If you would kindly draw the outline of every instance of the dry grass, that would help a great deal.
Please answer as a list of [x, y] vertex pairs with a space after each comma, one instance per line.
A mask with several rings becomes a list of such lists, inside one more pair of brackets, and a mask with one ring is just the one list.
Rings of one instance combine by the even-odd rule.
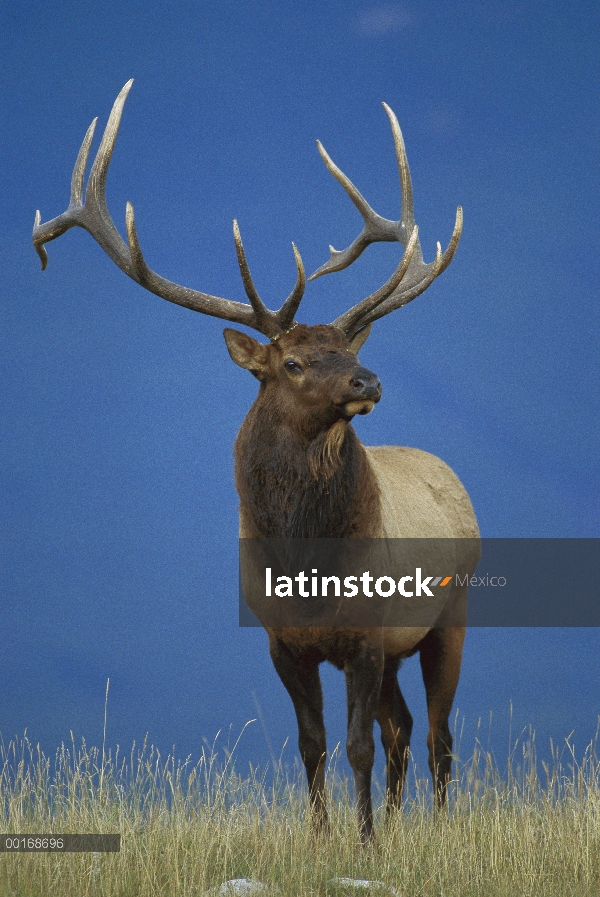
[[219, 765], [213, 753], [203, 753], [198, 762], [163, 759], [154, 748], [133, 749], [128, 758], [73, 744], [61, 747], [52, 762], [25, 738], [1, 749], [0, 802], [4, 833], [121, 833], [123, 846], [117, 854], [0, 854], [0, 894], [4, 897], [83, 897], [88, 894], [109, 897], [193, 897], [230, 878], [252, 878], [277, 886], [281, 895], [332, 894], [330, 880], [338, 876], [383, 881], [404, 895], [485, 895], [489, 897], [592, 895], [600, 894], [600, 813], [599, 764], [593, 744], [578, 763], [567, 745], [538, 776], [533, 737], [516, 740], [503, 775], [478, 741], [469, 760], [458, 765], [448, 814], [431, 811], [431, 787], [413, 768], [405, 809], [386, 825], [383, 807], [377, 811], [377, 846], [366, 851], [358, 846], [354, 807], [348, 786], [330, 765], [328, 780], [331, 814], [331, 836], [314, 843], [306, 810], [306, 791], [300, 771], [286, 772], [282, 766], [267, 774], [242, 776], [235, 770], [233, 755]]

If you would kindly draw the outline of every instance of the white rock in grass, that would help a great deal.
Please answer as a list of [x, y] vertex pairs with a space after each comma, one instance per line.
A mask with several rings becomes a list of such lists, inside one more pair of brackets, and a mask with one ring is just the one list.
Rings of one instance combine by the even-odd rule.
[[258, 881], [247, 879], [235, 879], [226, 881], [219, 886], [211, 888], [206, 894], [206, 897], [259, 897], [266, 897], [271, 891], [268, 885]]
[[384, 882], [379, 881], [361, 880], [343, 877], [331, 879], [328, 886], [340, 889], [345, 889], [347, 894], [351, 894], [356, 891], [364, 891], [369, 890], [381, 893], [383, 895], [391, 895], [391, 897], [401, 897], [400, 892], [395, 888], [391, 886], [387, 886]]

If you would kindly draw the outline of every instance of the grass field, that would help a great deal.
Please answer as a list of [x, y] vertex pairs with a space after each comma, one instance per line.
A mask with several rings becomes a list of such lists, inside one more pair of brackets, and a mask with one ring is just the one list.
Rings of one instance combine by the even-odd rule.
[[191, 897], [232, 878], [251, 878], [269, 884], [282, 895], [331, 895], [349, 892], [329, 884], [336, 877], [375, 880], [396, 888], [403, 897], [417, 895], [509, 897], [600, 894], [600, 766], [593, 743], [578, 763], [568, 744], [552, 749], [552, 763], [537, 764], [532, 733], [515, 741], [502, 774], [478, 741], [467, 761], [457, 760], [449, 812], [432, 812], [430, 782], [412, 767], [403, 811], [386, 824], [380, 788], [376, 844], [367, 850], [359, 847], [351, 789], [331, 761], [328, 774], [331, 821], [330, 838], [312, 839], [303, 772], [281, 767], [242, 775], [235, 769], [235, 753], [219, 761], [215, 754], [203, 753], [199, 760], [178, 762], [145, 745], [124, 757], [71, 742], [50, 759], [25, 738], [1, 748], [0, 795], [3, 833], [121, 833], [120, 853], [0, 853], [0, 896], [10, 897], [83, 897], [90, 894], [106, 897]]

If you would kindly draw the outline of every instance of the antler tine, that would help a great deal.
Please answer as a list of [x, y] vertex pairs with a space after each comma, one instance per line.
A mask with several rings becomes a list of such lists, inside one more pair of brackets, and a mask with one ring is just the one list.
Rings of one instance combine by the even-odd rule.
[[347, 267], [360, 256], [367, 246], [376, 241], [384, 241], [393, 242], [399, 239], [397, 232], [397, 223], [379, 216], [370, 206], [355, 186], [350, 180], [332, 160], [321, 143], [317, 139], [317, 146], [327, 168], [343, 187], [362, 216], [365, 223], [363, 230], [347, 249], [339, 251], [330, 245], [330, 260], [319, 268], [309, 277], [309, 281], [316, 279], [324, 274], [342, 270]]
[[294, 323], [293, 319], [298, 308], [304, 292], [306, 281], [303, 263], [297, 247], [292, 243], [297, 270], [297, 279], [294, 289], [277, 312], [270, 311], [262, 301], [257, 291], [252, 279], [246, 257], [237, 220], [234, 220], [233, 225], [234, 237], [239, 266], [245, 290], [254, 311], [256, 318], [255, 328], [271, 338], [277, 337]]
[[89, 126], [79, 151], [73, 171], [72, 176], [70, 206], [81, 206], [82, 204], [85, 173], [90, 150], [98, 118], [96, 117]]
[[394, 292], [370, 312], [361, 317], [360, 322], [361, 327], [374, 321], [405, 305], [424, 292], [443, 269], [444, 256], [441, 250], [441, 246], [438, 241], [436, 249], [436, 260], [423, 268], [428, 268], [426, 275], [410, 289], [405, 287], [402, 291]]
[[48, 256], [44, 246], [45, 242], [55, 239], [77, 223], [74, 219], [82, 205], [83, 186], [88, 157], [97, 121], [96, 117], [89, 126], [79, 151], [72, 174], [70, 202], [67, 212], [41, 226], [41, 213], [37, 209], [34, 223], [33, 236], [34, 247], [40, 258], [42, 271], [46, 268], [48, 261]]
[[106, 179], [120, 124], [125, 103], [134, 81], [130, 79], [123, 87], [114, 103], [95, 159], [92, 166], [85, 197], [85, 209], [93, 223], [97, 220], [100, 225], [92, 235], [104, 250], [118, 264], [117, 258], [121, 257], [126, 273], [132, 277], [130, 253], [112, 221], [106, 202]]
[[397, 118], [391, 108], [384, 101], [382, 105], [390, 121], [395, 147], [401, 185], [401, 210], [400, 225], [410, 230], [415, 223], [412, 183], [403, 137]]
[[297, 280], [293, 290], [285, 301], [278, 314], [281, 328], [285, 330], [291, 327], [294, 321], [294, 317], [302, 299], [306, 285], [306, 277], [303, 262], [299, 251], [294, 243], [292, 244], [297, 270]]
[[344, 331], [350, 337], [367, 322], [367, 315], [370, 321], [376, 319], [369, 314], [375, 309], [383, 304], [399, 285], [406, 273], [411, 261], [418, 242], [418, 227], [415, 225], [404, 255], [390, 279], [378, 290], [336, 319], [332, 323]]
[[235, 241], [237, 257], [244, 288], [257, 319], [262, 321], [268, 311], [262, 302], [254, 285], [247, 262], [239, 228], [237, 220], [234, 219], [233, 224], [234, 241]]
[[281, 333], [291, 324], [303, 293], [305, 281], [304, 271], [299, 254], [294, 246], [298, 275], [296, 286], [278, 313], [272, 312], [263, 305], [253, 284], [246, 261], [237, 223], [234, 223], [234, 233], [242, 277], [250, 305], [215, 296], [181, 286], [162, 277], [150, 269], [144, 259], [137, 234], [133, 206], [127, 202], [126, 213], [127, 245], [120, 236], [109, 213], [106, 201], [106, 178], [125, 103], [133, 82], [131, 79], [122, 89], [114, 104], [97, 154], [91, 170], [84, 202], [83, 191], [86, 167], [97, 118], [89, 127], [78, 154], [72, 176], [70, 205], [64, 213], [51, 221], [42, 224], [40, 211], [36, 213], [33, 234], [33, 243], [45, 270], [48, 259], [44, 244], [60, 236], [72, 227], [79, 226], [87, 230], [122, 271], [146, 289], [169, 301], [200, 312], [245, 325], [271, 338]]

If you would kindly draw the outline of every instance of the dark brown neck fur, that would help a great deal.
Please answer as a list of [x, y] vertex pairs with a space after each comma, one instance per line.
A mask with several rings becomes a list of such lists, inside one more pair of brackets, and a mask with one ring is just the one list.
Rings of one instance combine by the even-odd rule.
[[246, 418], [235, 443], [236, 481], [243, 516], [256, 536], [275, 538], [312, 538], [373, 537], [380, 533], [380, 504], [378, 487], [363, 447], [350, 424], [343, 420], [337, 420], [316, 434], [302, 434], [281, 419], [266, 397], [262, 386], [259, 396]]

